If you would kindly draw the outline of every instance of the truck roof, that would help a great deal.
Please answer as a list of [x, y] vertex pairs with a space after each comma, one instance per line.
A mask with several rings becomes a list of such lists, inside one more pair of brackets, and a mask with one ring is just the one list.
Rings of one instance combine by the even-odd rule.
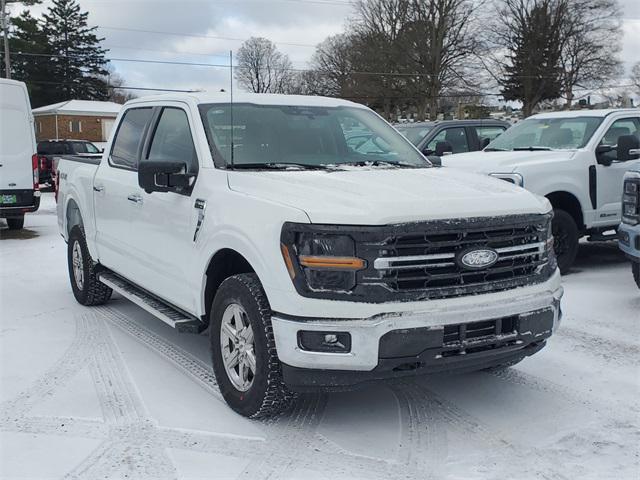
[[[294, 95], [268, 94], [264, 93], [258, 94], [254, 93], [234, 92], [233, 97], [233, 104], [248, 103], [263, 105], [277, 105], [308, 106], [329, 107], [348, 106], [362, 108], [367, 108], [364, 106], [350, 101], [335, 98], [316, 96]], [[201, 92], [195, 92], [147, 96], [132, 100], [126, 103], [126, 106], [140, 103], [164, 101], [194, 101], [199, 104], [218, 103], [228, 104], [230, 101], [230, 94], [226, 92], [211, 93], [205, 91]]]
[[640, 114], [640, 108], [618, 108], [614, 109], [596, 109], [590, 110], [586, 109], [567, 111], [550, 112], [537, 114], [528, 118], [544, 119], [549, 118], [565, 118], [588, 117], [605, 117], [613, 113], [626, 112]]

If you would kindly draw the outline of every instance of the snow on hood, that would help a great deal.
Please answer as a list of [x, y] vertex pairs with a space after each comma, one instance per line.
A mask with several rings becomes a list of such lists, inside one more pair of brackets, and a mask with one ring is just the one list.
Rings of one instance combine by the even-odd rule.
[[504, 151], [492, 152], [480, 151], [450, 155], [444, 156], [441, 158], [443, 166], [463, 169], [470, 171], [484, 173], [511, 173], [517, 171], [517, 167], [522, 164], [547, 163], [556, 163], [560, 161], [571, 160], [577, 151], [573, 150], [552, 150], [550, 151]]
[[358, 170], [338, 171], [228, 171], [229, 187], [235, 191], [303, 210], [313, 223], [372, 225], [452, 218], [494, 216], [524, 213], [546, 213], [550, 208], [547, 201], [509, 183], [486, 176], [440, 168], [412, 169], [372, 169], [362, 168]]

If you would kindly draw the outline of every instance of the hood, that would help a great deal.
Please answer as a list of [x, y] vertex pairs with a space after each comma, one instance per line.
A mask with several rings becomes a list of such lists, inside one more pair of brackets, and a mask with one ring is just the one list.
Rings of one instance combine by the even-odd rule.
[[378, 225], [449, 218], [494, 216], [531, 213], [546, 213], [550, 208], [547, 201], [509, 183], [486, 176], [440, 168], [414, 169], [372, 169], [361, 168], [344, 171], [259, 171], [228, 171], [229, 187], [234, 191], [303, 210], [312, 223], [370, 225]]
[[517, 167], [524, 164], [547, 163], [552, 163], [556, 164], [560, 161], [572, 160], [576, 152], [575, 150], [552, 150], [550, 151], [516, 151], [492, 152], [480, 151], [450, 155], [441, 157], [442, 165], [447, 167], [460, 168], [469, 171], [484, 173], [511, 173], [517, 171]]

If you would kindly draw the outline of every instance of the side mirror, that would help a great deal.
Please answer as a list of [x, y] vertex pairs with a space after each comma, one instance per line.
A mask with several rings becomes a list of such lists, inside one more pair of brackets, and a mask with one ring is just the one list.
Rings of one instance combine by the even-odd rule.
[[618, 136], [617, 149], [617, 158], [620, 162], [625, 161], [634, 160], [640, 158], [640, 139], [634, 135], [624, 135], [619, 137]]
[[596, 158], [597, 163], [609, 167], [613, 162], [613, 160], [604, 156], [604, 154], [608, 153], [615, 150], [616, 148], [615, 146], [605, 145], [598, 145], [595, 150]]
[[190, 188], [193, 182], [195, 176], [186, 172], [186, 164], [182, 162], [144, 161], [139, 163], [138, 176], [138, 181], [139, 185], [146, 193], [174, 191], [180, 193], [184, 192]]
[[491, 141], [490, 138], [487, 137], [483, 138], [480, 147], [481, 150], [485, 148], [489, 145]]
[[435, 166], [440, 167], [442, 166], [442, 161], [440, 157], [432, 155], [428, 156], [427, 155], [427, 159]]
[[435, 151], [435, 155], [440, 157], [445, 155], [449, 155], [453, 153], [452, 151], [453, 149], [450, 143], [445, 141], [441, 141], [443, 142], [437, 142], [436, 145]]

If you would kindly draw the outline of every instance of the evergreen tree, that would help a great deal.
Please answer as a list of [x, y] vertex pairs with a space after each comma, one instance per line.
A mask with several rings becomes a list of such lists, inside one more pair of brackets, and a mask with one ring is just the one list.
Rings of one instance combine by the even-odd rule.
[[31, 102], [34, 108], [50, 103], [50, 92], [54, 89], [51, 84], [50, 70], [51, 52], [47, 37], [36, 19], [31, 16], [27, 10], [18, 16], [11, 19], [12, 33], [9, 40], [11, 55], [11, 74], [13, 79], [26, 82], [30, 94]]
[[103, 77], [108, 73], [106, 68], [108, 61], [105, 57], [107, 51], [101, 47], [102, 38], [98, 38], [96, 34], [97, 27], [88, 27], [88, 12], [81, 12], [77, 0], [53, 0], [53, 4], [44, 16], [43, 28], [54, 56], [51, 61], [50, 77], [61, 84], [55, 90], [54, 94], [58, 97], [55, 101], [61, 101], [73, 99], [96, 100], [106, 100], [109, 96], [108, 86]]

